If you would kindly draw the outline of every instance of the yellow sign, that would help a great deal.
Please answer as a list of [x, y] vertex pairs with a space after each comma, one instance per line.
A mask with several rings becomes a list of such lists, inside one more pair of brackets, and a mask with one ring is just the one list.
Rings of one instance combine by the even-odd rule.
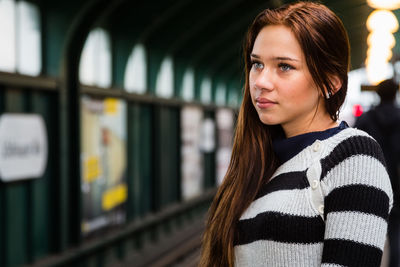
[[99, 161], [99, 159], [97, 156], [93, 156], [91, 157], [90, 157], [86, 160], [84, 168], [84, 181], [88, 182], [88, 183], [92, 182], [97, 179], [98, 179], [102, 172], [101, 169]]
[[104, 101], [104, 110], [106, 114], [111, 114], [115, 115], [117, 113], [118, 109], [118, 99], [114, 98], [106, 98]]
[[116, 206], [117, 206], [126, 201], [127, 197], [127, 187], [124, 183], [110, 189], [103, 194], [102, 201], [102, 208], [107, 211], [110, 210]]

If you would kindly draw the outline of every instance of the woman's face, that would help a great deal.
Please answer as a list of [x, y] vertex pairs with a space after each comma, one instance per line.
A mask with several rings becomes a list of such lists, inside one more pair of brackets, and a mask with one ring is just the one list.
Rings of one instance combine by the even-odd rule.
[[260, 119], [264, 124], [273, 125], [281, 124], [287, 136], [302, 133], [313, 120], [316, 111], [326, 113], [323, 104], [323, 100], [319, 91], [312, 79], [306, 63], [304, 54], [297, 40], [294, 35], [288, 27], [281, 25], [271, 25], [263, 28], [258, 35], [255, 41], [251, 55], [252, 66], [249, 75], [250, 92], [253, 104], [258, 114]]

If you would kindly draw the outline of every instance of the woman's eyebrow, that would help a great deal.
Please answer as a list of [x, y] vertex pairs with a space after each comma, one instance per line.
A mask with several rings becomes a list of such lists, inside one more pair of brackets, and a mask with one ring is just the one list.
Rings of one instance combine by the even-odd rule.
[[278, 60], [282, 60], [295, 61], [301, 61], [299, 60], [294, 58], [288, 57], [276, 57], [272, 59]]
[[[273, 57], [272, 60], [277, 60], [282, 61], [280, 60], [294, 61], [298, 62], [301, 60], [298, 60], [298, 59], [285, 56], [279, 56], [277, 57]], [[261, 59], [261, 57], [259, 55], [255, 54], [251, 54], [250, 57], [257, 58], [257, 59]]]
[[253, 58], [261, 59], [261, 57], [255, 54], [251, 54], [250, 57], [255, 57]]

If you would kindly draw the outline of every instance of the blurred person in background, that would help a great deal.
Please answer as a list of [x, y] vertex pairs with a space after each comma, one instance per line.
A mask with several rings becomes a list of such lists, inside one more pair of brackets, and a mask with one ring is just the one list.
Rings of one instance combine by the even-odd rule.
[[356, 266], [380, 266], [387, 228], [387, 219], [392, 203], [392, 191], [382, 152], [378, 143], [365, 132], [350, 127], [344, 122], [338, 123], [338, 112], [346, 97], [349, 65], [349, 41], [341, 20], [326, 6], [311, 2], [299, 2], [262, 11], [255, 19], [248, 31], [244, 46], [245, 72], [246, 76], [243, 99], [238, 118], [230, 164], [228, 170], [211, 206], [203, 240], [200, 266]]
[[386, 160], [387, 168], [390, 178], [393, 190], [394, 200], [393, 208], [389, 217], [389, 224], [388, 231], [390, 251], [389, 267], [399, 267], [400, 263], [399, 259], [400, 247], [399, 241], [400, 237], [400, 209], [399, 207], [400, 187], [400, 108], [395, 105], [396, 96], [399, 86], [392, 79], [388, 79], [381, 82], [377, 88], [377, 93], [380, 98], [380, 104], [360, 116], [357, 120], [354, 127], [365, 131], [375, 138], [382, 148]]

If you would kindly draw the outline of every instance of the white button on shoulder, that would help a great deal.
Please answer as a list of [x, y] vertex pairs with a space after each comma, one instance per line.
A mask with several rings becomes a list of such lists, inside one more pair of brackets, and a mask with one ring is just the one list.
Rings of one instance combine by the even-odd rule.
[[313, 145], [313, 150], [314, 152], [318, 152], [320, 150], [321, 146], [321, 144], [319, 140], [317, 140]]
[[317, 180], [313, 180], [311, 184], [311, 188], [315, 190], [318, 186], [319, 185], [319, 181]]
[[320, 205], [318, 209], [318, 212], [321, 214], [325, 213], [324, 212], [324, 205]]

